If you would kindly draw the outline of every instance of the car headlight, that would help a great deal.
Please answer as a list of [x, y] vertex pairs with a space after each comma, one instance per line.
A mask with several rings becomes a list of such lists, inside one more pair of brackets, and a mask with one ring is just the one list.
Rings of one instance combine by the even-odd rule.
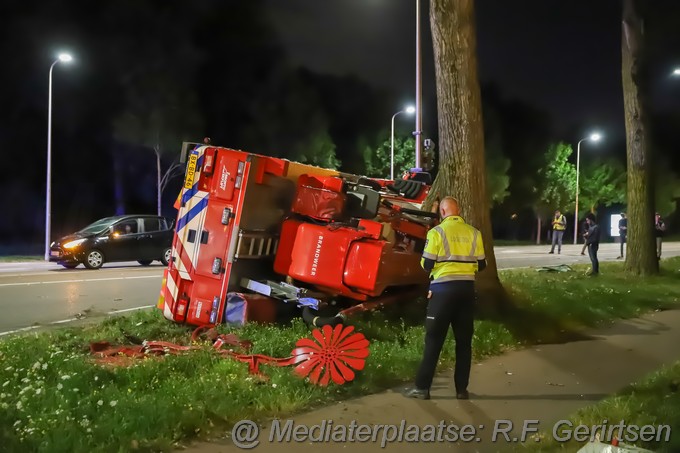
[[72, 241], [66, 242], [68, 243], [63, 244], [63, 248], [66, 249], [71, 249], [76, 247], [86, 241], [86, 239], [82, 238], [84, 239], [77, 239]]

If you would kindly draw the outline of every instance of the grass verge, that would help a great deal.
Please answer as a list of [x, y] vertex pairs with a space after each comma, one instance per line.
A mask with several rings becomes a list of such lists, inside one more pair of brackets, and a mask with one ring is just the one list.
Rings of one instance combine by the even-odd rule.
[[[247, 365], [217, 357], [209, 348], [184, 355], [140, 360], [127, 369], [97, 366], [89, 358], [89, 342], [105, 340], [115, 344], [128, 344], [130, 337], [187, 343], [190, 330], [167, 322], [157, 311], [110, 318], [97, 325], [23, 335], [0, 341], [0, 443], [6, 451], [70, 452], [165, 451], [185, 441], [224, 433], [236, 420], [282, 417], [336, 400], [375, 392], [412, 379], [414, 371], [421, 358], [424, 332], [422, 322], [425, 306], [419, 302], [356, 318], [353, 323], [371, 341], [369, 358], [364, 369], [353, 382], [343, 386], [317, 387], [295, 378], [289, 368], [262, 367], [271, 380], [262, 383], [248, 375]], [[531, 342], [556, 341], [555, 330], [566, 332], [675, 305], [680, 298], [680, 258], [663, 261], [662, 275], [645, 280], [645, 285], [624, 275], [621, 263], [603, 263], [601, 277], [584, 277], [584, 266], [575, 266], [576, 273], [540, 273], [529, 270], [502, 271], [501, 278], [520, 315], [501, 320], [477, 320], [474, 341], [475, 360], [479, 360]], [[254, 342], [253, 352], [278, 357], [287, 357], [299, 338], [310, 336], [310, 331], [300, 320], [285, 326], [220, 327], [222, 332], [237, 332], [240, 337]], [[448, 341], [442, 354], [441, 367], [451, 366], [454, 357], [453, 342]], [[545, 322], [526, 322], [533, 317]], [[545, 328], [536, 332], [536, 324]]]
[[44, 261], [44, 257], [36, 255], [11, 255], [7, 256], [0, 256], [0, 262], [10, 263], [13, 262], [25, 262], [40, 261]]
[[[605, 425], [604, 434], [601, 428], [593, 429], [600, 437], [601, 442], [610, 443], [615, 436], [620, 442], [658, 452], [674, 453], [680, 451], [680, 378], [680, 360], [655, 372], [618, 393], [605, 399], [598, 403], [584, 408], [567, 418], [571, 423], [571, 430], [580, 425], [592, 426]], [[588, 441], [572, 439], [560, 442], [554, 439], [551, 432], [540, 433], [541, 443], [529, 442], [520, 451], [529, 453], [566, 451], [575, 452]], [[569, 425], [557, 432], [560, 438], [570, 438]], [[625, 427], [620, 430], [618, 425], [622, 423]]]

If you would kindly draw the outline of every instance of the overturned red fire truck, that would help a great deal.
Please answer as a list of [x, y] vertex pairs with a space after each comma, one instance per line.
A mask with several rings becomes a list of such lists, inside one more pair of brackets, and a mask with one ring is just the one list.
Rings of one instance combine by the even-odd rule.
[[214, 326], [222, 323], [275, 322], [283, 318], [300, 315], [314, 326], [342, 323], [353, 312], [374, 309], [403, 297], [423, 295], [427, 291], [428, 275], [419, 265], [428, 230], [435, 225], [437, 215], [420, 209], [431, 185], [429, 173], [417, 172], [395, 181], [363, 177], [290, 161], [217, 146], [184, 143], [181, 162], [186, 162], [185, 181], [179, 198], [172, 257], [165, 272], [158, 307], [167, 319], [195, 326]]

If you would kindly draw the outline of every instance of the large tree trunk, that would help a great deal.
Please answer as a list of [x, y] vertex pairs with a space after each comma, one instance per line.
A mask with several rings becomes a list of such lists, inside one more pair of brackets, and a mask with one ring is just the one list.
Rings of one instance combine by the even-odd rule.
[[653, 226], [654, 212], [654, 195], [651, 175], [652, 167], [651, 154], [648, 144], [645, 128], [645, 116], [641, 85], [642, 77], [643, 32], [642, 23], [636, 11], [635, 0], [623, 0], [622, 43], [622, 75], [627, 145], [627, 162], [628, 238], [626, 270], [636, 275], [646, 275], [658, 273], [658, 263], [656, 255]]
[[430, 6], [430, 22], [432, 34], [436, 72], [439, 133], [439, 169], [426, 205], [431, 199], [453, 196], [459, 201], [462, 217], [470, 224], [478, 228], [482, 233], [488, 265], [487, 269], [479, 274], [478, 285], [480, 293], [486, 293], [488, 302], [495, 304], [492, 294], [497, 294], [501, 290], [494, 253], [489, 203], [486, 190], [485, 152], [480, 89], [477, 72], [476, 37], [474, 10], [474, 0], [432, 0]]

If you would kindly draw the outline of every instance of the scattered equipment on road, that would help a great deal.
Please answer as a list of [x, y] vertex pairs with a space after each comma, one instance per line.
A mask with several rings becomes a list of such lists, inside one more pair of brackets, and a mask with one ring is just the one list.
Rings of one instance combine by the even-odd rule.
[[[308, 378], [311, 383], [325, 387], [332, 382], [339, 385], [352, 381], [355, 377], [355, 370], [362, 370], [369, 353], [369, 342], [362, 333], [354, 332], [354, 326], [326, 325], [312, 331], [312, 338], [303, 338], [297, 341], [296, 346], [288, 358], [276, 358], [260, 354], [247, 354], [253, 344], [246, 340], [242, 340], [233, 334], [218, 334], [215, 330], [202, 327], [195, 329], [192, 335], [192, 347], [161, 341], [144, 341], [141, 345], [125, 346], [114, 346], [106, 342], [95, 342], [90, 345], [90, 351], [99, 365], [125, 366], [134, 363], [136, 359], [176, 354], [205, 348], [196, 344], [203, 336], [212, 341], [212, 350], [223, 357], [249, 364], [249, 373], [263, 380], [269, 379], [260, 369], [260, 364], [280, 367], [295, 366], [294, 373], [301, 378]], [[235, 347], [242, 352], [234, 352]]]

